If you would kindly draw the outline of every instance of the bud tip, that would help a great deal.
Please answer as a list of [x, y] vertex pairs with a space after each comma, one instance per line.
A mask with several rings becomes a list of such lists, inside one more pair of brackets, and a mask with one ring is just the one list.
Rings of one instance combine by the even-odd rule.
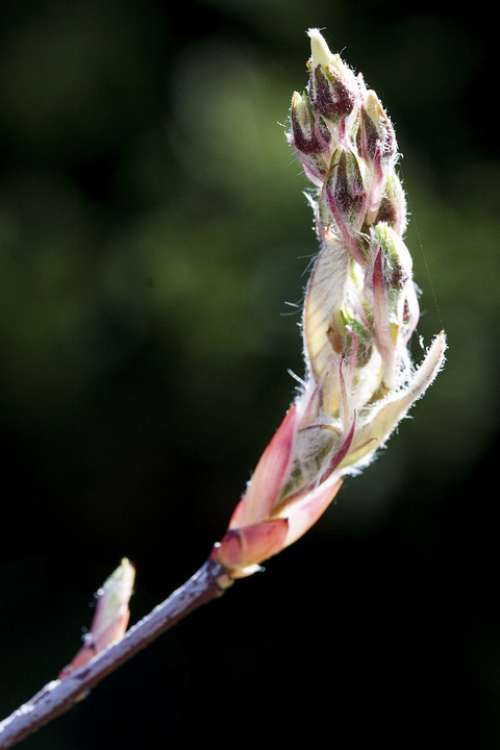
[[315, 28], [310, 28], [307, 32], [310, 39], [311, 47], [311, 61], [314, 69], [319, 65], [327, 65], [331, 62], [332, 54], [324, 38], [319, 29]]

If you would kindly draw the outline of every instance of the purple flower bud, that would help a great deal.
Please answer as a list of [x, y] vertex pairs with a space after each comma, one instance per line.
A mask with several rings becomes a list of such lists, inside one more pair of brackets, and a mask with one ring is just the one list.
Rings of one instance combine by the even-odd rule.
[[393, 387], [397, 373], [397, 359], [414, 329], [419, 315], [416, 293], [412, 278], [412, 260], [404, 241], [388, 224], [381, 222], [372, 229], [371, 240], [371, 250], [374, 261], [371, 283], [373, 295], [374, 327], [378, 346], [384, 361], [384, 382], [389, 387]]
[[306, 155], [313, 154], [319, 154], [326, 149], [330, 139], [330, 135], [328, 129], [324, 123], [316, 125], [307, 96], [302, 96], [297, 92], [293, 93], [291, 105], [291, 122], [293, 143], [297, 150]]
[[384, 222], [390, 225], [398, 235], [403, 236], [406, 229], [407, 215], [406, 201], [401, 183], [395, 172], [392, 172], [388, 177], [385, 184], [385, 189], [374, 221], [374, 225]]
[[294, 146], [307, 176], [316, 184], [322, 184], [327, 171], [330, 158], [330, 148], [331, 134], [329, 129], [322, 117], [313, 111], [307, 93], [302, 96], [295, 91], [292, 97], [290, 116], [291, 128], [288, 134], [289, 143]]
[[312, 100], [315, 108], [320, 114], [330, 119], [335, 121], [350, 114], [354, 107], [355, 100], [355, 96], [346, 86], [341, 79], [335, 76], [329, 68], [323, 68], [319, 65], [314, 69], [310, 87]]
[[379, 143], [379, 135], [374, 123], [367, 114], [365, 109], [362, 108], [359, 126], [356, 137], [356, 142], [359, 153], [366, 159], [368, 158], [374, 161]]
[[324, 191], [326, 205], [333, 219], [338, 233], [348, 247], [354, 258], [364, 265], [364, 257], [362, 252], [360, 239], [358, 235], [364, 219], [366, 205], [366, 192], [359, 162], [354, 152], [339, 148], [333, 154], [330, 168], [325, 180]]
[[362, 158], [376, 162], [380, 160], [384, 162], [391, 161], [397, 154], [397, 145], [394, 130], [391, 122], [375, 92], [368, 90], [364, 104], [361, 110], [358, 130], [356, 136], [356, 142], [359, 153]]

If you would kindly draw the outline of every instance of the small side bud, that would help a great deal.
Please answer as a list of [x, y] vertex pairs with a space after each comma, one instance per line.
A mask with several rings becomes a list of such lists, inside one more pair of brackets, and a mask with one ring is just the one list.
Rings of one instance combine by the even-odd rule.
[[391, 226], [398, 235], [403, 236], [405, 232], [407, 223], [407, 211], [406, 200], [401, 183], [395, 172], [392, 172], [387, 179], [385, 186], [385, 190], [378, 209], [374, 222], [376, 224], [383, 222]]
[[404, 345], [415, 328], [419, 316], [418, 304], [412, 278], [412, 259], [404, 242], [389, 225], [381, 222], [372, 230], [371, 243], [371, 250], [374, 263], [372, 282], [374, 305], [374, 324], [377, 341], [384, 361], [384, 382], [389, 387], [393, 387], [398, 372], [394, 364], [397, 359], [397, 349]]
[[379, 139], [378, 132], [373, 121], [368, 115], [365, 109], [361, 110], [359, 125], [356, 137], [356, 144], [360, 155], [365, 159], [375, 160]]
[[124, 558], [119, 566], [96, 593], [97, 604], [91, 627], [84, 639], [84, 644], [70, 664], [63, 669], [60, 675], [60, 679], [65, 678], [76, 669], [84, 665], [97, 655], [121, 639], [126, 631], [130, 616], [129, 603], [133, 590], [135, 578], [135, 569], [128, 559]]
[[372, 245], [376, 248], [381, 250], [384, 264], [384, 276], [386, 283], [390, 289], [394, 291], [401, 290], [407, 282], [411, 280], [412, 272], [412, 259], [407, 247], [402, 239], [394, 230], [390, 225], [384, 222], [380, 222], [372, 229]]
[[[366, 194], [360, 164], [355, 154], [339, 147], [333, 155], [330, 169], [325, 181], [325, 197], [327, 206], [342, 236], [351, 236], [351, 243], [350, 250], [353, 251], [352, 241], [363, 221], [365, 210], [365, 202]], [[364, 260], [356, 257], [357, 260]]]
[[318, 65], [314, 70], [312, 76], [312, 84], [311, 88], [315, 109], [324, 116], [335, 121], [350, 114], [354, 108], [355, 96], [348, 88], [341, 79], [335, 76], [329, 68], [322, 68]]
[[393, 126], [379, 99], [374, 91], [369, 90], [366, 95], [365, 101], [361, 111], [361, 115], [356, 140], [359, 153], [365, 159], [375, 162], [379, 160], [386, 162], [395, 158], [397, 151], [397, 144]]
[[294, 92], [291, 103], [292, 144], [304, 155], [319, 154], [327, 149], [331, 136], [325, 124], [319, 123], [317, 128], [307, 95], [302, 96], [299, 92]]
[[322, 184], [327, 171], [330, 157], [330, 146], [331, 134], [321, 115], [315, 114], [313, 110], [307, 94], [302, 95], [294, 91], [291, 102], [290, 117], [291, 126], [288, 136], [289, 143], [295, 147], [297, 154], [306, 174], [311, 181], [318, 185]]

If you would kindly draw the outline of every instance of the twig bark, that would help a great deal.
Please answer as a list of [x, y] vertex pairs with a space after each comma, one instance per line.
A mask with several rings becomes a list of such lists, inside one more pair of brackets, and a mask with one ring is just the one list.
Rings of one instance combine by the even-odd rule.
[[63, 679], [50, 682], [28, 701], [0, 723], [0, 749], [10, 748], [44, 725], [68, 711], [104, 678], [201, 605], [219, 597], [232, 582], [224, 568], [218, 563], [209, 559], [192, 577], [128, 631], [123, 639], [97, 656], [90, 662]]

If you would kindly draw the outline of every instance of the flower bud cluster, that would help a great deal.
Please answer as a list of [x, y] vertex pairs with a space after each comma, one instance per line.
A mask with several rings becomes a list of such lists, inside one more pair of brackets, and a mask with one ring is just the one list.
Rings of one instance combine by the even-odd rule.
[[[314, 187], [309, 199], [313, 208], [320, 249], [308, 283], [303, 312], [303, 334], [308, 376], [321, 391], [322, 397], [316, 420], [346, 438], [355, 423], [353, 445], [360, 430], [359, 425], [374, 418], [382, 403], [401, 396], [415, 379], [407, 345], [419, 319], [419, 306], [412, 274], [412, 260], [403, 238], [406, 227], [406, 199], [396, 168], [398, 152], [394, 128], [376, 93], [367, 87], [361, 74], [355, 75], [337, 54], [332, 54], [318, 29], [310, 29], [311, 56], [307, 64], [310, 79], [303, 94], [293, 93], [288, 140]], [[304, 148], [305, 125], [302, 111], [307, 111], [307, 132], [321, 147], [320, 151]], [[392, 430], [386, 430], [383, 435], [374, 435], [365, 454], [369, 458]], [[445, 339], [439, 337], [435, 344], [439, 350], [434, 356], [441, 362]], [[357, 465], [350, 452], [343, 462], [344, 467]]]
[[303, 310], [303, 337], [307, 372], [301, 391], [261, 458], [221, 543], [215, 546], [213, 554], [236, 578], [253, 573], [261, 562], [299, 538], [315, 522], [332, 501], [345, 474], [357, 472], [369, 462], [413, 404], [423, 394], [444, 363], [445, 335], [438, 333], [419, 368], [413, 369], [407, 345], [420, 317], [417, 295], [412, 275], [412, 259], [403, 239], [406, 226], [406, 203], [403, 189], [395, 169], [398, 155], [393, 125], [375, 92], [367, 88], [361, 75], [356, 76], [337, 54], [332, 54], [319, 30], [310, 29], [311, 56], [307, 64], [309, 79], [305, 92], [292, 94], [288, 139], [314, 189], [308, 198], [313, 209], [320, 250], [308, 281]]

